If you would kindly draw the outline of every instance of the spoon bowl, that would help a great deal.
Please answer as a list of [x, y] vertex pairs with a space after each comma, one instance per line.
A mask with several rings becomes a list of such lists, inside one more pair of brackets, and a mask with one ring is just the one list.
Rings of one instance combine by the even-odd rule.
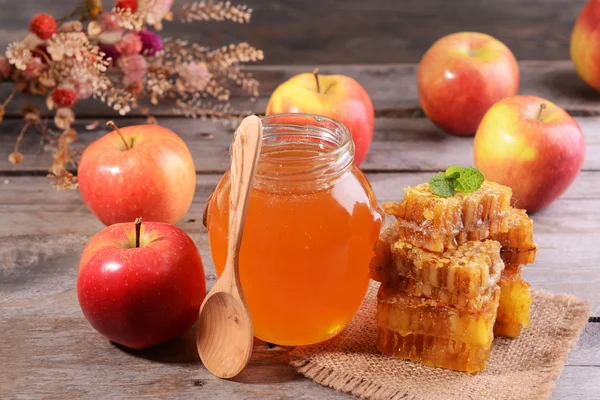
[[[199, 314], [197, 340], [197, 344], [200, 354], [204, 354], [203, 361], [206, 367], [216, 375], [226, 379], [234, 377], [241, 372], [250, 359], [253, 342], [253, 332], [251, 320], [243, 302], [226, 292], [217, 292], [206, 299]], [[220, 354], [210, 354], [217, 350]]]

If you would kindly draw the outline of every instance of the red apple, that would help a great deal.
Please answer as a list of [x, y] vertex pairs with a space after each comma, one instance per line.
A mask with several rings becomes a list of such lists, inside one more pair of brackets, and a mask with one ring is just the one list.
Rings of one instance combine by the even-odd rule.
[[509, 48], [496, 39], [486, 34], [471, 32], [461, 32], [442, 37], [429, 48], [421, 60], [418, 68], [417, 81], [419, 100], [425, 114], [436, 126], [449, 133], [459, 135], [474, 135], [481, 120], [490, 107], [499, 100], [516, 94], [519, 87], [519, 69], [515, 58]]
[[88, 208], [106, 225], [122, 222], [134, 221], [137, 216], [149, 221], [176, 223], [181, 219], [190, 207], [195, 192], [196, 180], [195, 169], [191, 154], [182, 139], [169, 129], [155, 125], [145, 125], [131, 126], [118, 129], [113, 125], [114, 130], [88, 146], [82, 154], [78, 168], [78, 179], [81, 195]]
[[600, 28], [600, 0], [590, 0], [583, 8], [579, 15], [571, 35], [570, 46], [570, 54], [576, 70], [580, 77], [589, 85], [597, 90], [600, 90]]
[[202, 261], [194, 243], [188, 235], [174, 225], [154, 222], [140, 223], [139, 246], [136, 246], [136, 225], [132, 222], [111, 225], [94, 236], [85, 248], [80, 260], [77, 288], [79, 302], [83, 313], [94, 329], [112, 341], [134, 349], [142, 349], [171, 340], [183, 334], [193, 326], [206, 293], [206, 286]]
[[529, 211], [536, 211], [544, 208], [566, 191], [581, 169], [585, 154], [584, 136], [577, 122], [564, 110], [547, 100], [532, 96], [515, 96], [496, 103], [485, 115], [477, 131], [474, 141], [474, 157], [475, 165], [488, 179], [512, 188], [514, 205]]
[[304, 113], [325, 116], [344, 124], [350, 130], [355, 146], [355, 164], [360, 165], [366, 157], [371, 144], [374, 128], [374, 111], [372, 103], [365, 89], [355, 79], [341, 75], [320, 75], [316, 72], [296, 75], [280, 85], [276, 89], [272, 94], [267, 107], [266, 114]]

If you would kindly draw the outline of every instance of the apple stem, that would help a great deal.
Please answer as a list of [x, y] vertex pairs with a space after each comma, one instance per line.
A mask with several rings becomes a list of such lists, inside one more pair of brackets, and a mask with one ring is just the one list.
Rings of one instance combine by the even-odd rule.
[[317, 92], [320, 93], [321, 93], [320, 87], [319, 76], [319, 70], [320, 69], [316, 68], [313, 70], [313, 74], [315, 78], [317, 87]]
[[142, 219], [140, 216], [138, 219], [137, 217], [135, 221], [136, 237], [136, 248], [139, 248], [140, 246], [140, 235], [141, 229]]
[[107, 125], [117, 132], [119, 136], [120, 136], [127, 150], [131, 149], [131, 147], [127, 142], [124, 136], [120, 130], [113, 121], [109, 121], [105, 124]]
[[541, 121], [541, 117], [543, 110], [545, 110], [547, 106], [546, 105], [545, 103], [541, 103], [540, 106], [538, 115], [537, 119]]

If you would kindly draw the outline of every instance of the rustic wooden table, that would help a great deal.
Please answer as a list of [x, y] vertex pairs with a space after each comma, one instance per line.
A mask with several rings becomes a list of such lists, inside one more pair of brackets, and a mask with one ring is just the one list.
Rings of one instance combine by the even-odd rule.
[[[286, 364], [286, 351], [258, 344], [251, 365], [235, 381], [222, 381], [209, 374], [199, 361], [191, 335], [147, 351], [131, 351], [110, 343], [92, 330], [80, 311], [75, 289], [79, 256], [85, 243], [104, 226], [86, 209], [77, 191], [59, 192], [50, 187], [45, 175], [52, 155], [44, 151], [38, 137], [32, 132], [20, 144], [26, 160], [16, 167], [9, 164], [7, 159], [22, 123], [18, 114], [18, 101], [10, 109], [0, 128], [0, 312], [0, 398], [173, 398], [195, 397], [213, 399], [245, 398], [339, 399], [352, 397], [303, 379]], [[548, 208], [534, 215], [536, 240], [539, 245], [539, 255], [535, 264], [525, 268], [525, 277], [535, 289], [571, 293], [590, 302], [592, 317], [577, 347], [570, 355], [553, 395], [555, 399], [599, 398], [600, 372], [600, 212], [600, 95], [587, 88], [577, 77], [570, 62], [525, 62], [521, 64], [522, 93], [535, 94], [556, 102], [575, 116], [586, 136], [587, 155], [582, 171], [568, 192]], [[415, 86], [415, 65], [375, 65], [371, 66], [321, 66], [322, 73], [343, 73], [357, 78], [372, 96], [377, 115], [374, 142], [364, 167], [380, 202], [401, 199], [404, 187], [425, 181], [432, 173], [453, 164], [472, 164], [472, 139], [446, 135], [433, 126], [420, 112]], [[229, 163], [227, 151], [231, 138], [231, 127], [215, 122], [186, 119], [175, 115], [170, 110], [159, 110], [159, 123], [179, 133], [187, 143], [194, 157], [197, 173], [197, 191], [193, 205], [180, 225], [197, 243], [204, 261], [209, 289], [216, 280], [202, 217], [203, 204]], [[89, 143], [107, 132], [104, 122], [115, 117], [100, 105], [77, 109], [79, 141]], [[264, 111], [268, 96], [277, 84], [296, 73], [313, 69], [308, 67], [262, 67], [254, 69], [262, 84], [262, 97], [250, 107], [259, 114]], [[120, 126], [145, 122], [141, 115], [118, 119]], [[96, 130], [87, 132], [84, 126], [95, 120], [102, 122]], [[6, 96], [7, 88], [0, 87], [0, 100]]]

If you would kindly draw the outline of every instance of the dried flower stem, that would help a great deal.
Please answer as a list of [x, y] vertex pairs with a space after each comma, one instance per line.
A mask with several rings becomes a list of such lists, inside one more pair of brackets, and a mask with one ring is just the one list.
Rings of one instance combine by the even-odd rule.
[[11, 92], [7, 98], [5, 100], [2, 105], [2, 107], [6, 107], [8, 103], [12, 100], [16, 93], [17, 92], [16, 87], [13, 87], [12, 91]]
[[21, 141], [25, 133], [31, 125], [31, 121], [27, 121], [23, 127], [15, 143], [14, 152], [18, 152], [18, 148]]
[[34, 125], [35, 128], [44, 138], [46, 140], [49, 142], [53, 141], [52, 140], [52, 138], [47, 134], [45, 126], [40, 123]]
[[85, 1], [77, 6], [68, 14], [62, 17], [61, 17], [56, 20], [58, 24], [60, 24], [71, 18], [79, 15], [86, 11]]
[[60, 74], [56, 67], [52, 61], [47, 55], [47, 54], [37, 49], [32, 49], [31, 51], [41, 55], [44, 59], [46, 62], [57, 76], [60, 76]]

